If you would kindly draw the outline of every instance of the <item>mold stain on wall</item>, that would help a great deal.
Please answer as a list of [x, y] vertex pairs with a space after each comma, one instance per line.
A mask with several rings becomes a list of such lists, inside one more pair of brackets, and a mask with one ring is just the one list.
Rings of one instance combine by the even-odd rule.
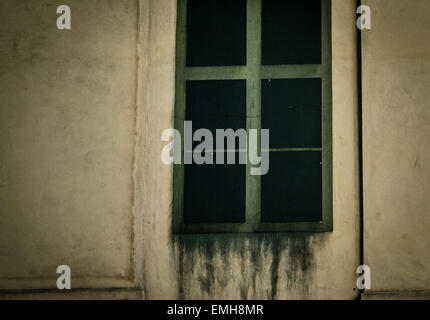
[[173, 246], [177, 269], [178, 295], [179, 299], [195, 299], [219, 297], [227, 297], [245, 299], [259, 298], [264, 299], [279, 299], [281, 295], [288, 295], [289, 292], [297, 297], [304, 298], [309, 297], [309, 284], [312, 280], [316, 268], [314, 256], [314, 252], [321, 237], [305, 233], [291, 233], [287, 234], [235, 234], [193, 235], [173, 235]]

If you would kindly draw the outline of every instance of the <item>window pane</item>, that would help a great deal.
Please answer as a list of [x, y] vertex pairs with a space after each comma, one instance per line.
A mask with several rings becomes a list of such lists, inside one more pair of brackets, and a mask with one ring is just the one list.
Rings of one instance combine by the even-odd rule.
[[270, 169], [267, 175], [262, 176], [261, 197], [262, 222], [317, 222], [322, 220], [322, 186], [321, 161], [321, 152], [317, 151], [309, 151], [305, 152], [270, 152]]
[[267, 65], [290, 64], [321, 64], [321, 0], [298, 0], [294, 1], [280, 0], [262, 0], [262, 64]]
[[246, 65], [246, 0], [188, 0], [187, 5], [187, 66], [216, 66], [239, 65]]
[[[246, 80], [209, 80], [205, 81], [187, 81], [186, 88], [186, 120], [192, 120], [193, 131], [202, 128], [209, 129], [215, 138], [216, 129], [226, 129], [230, 128], [236, 130], [240, 128], [246, 129]], [[197, 141], [194, 145], [198, 144]]]
[[312, 79], [288, 79], [262, 80], [262, 128], [266, 129], [270, 129], [270, 148], [276, 148], [299, 147], [321, 147], [321, 79]]
[[[185, 165], [184, 215], [184, 223], [237, 223], [245, 221], [245, 215], [246, 165], [239, 164], [238, 153], [235, 153], [236, 164], [215, 164], [217, 157], [213, 154], [214, 165]], [[213, 135], [213, 147], [215, 148], [216, 129], [225, 129], [230, 128], [236, 130], [240, 128], [246, 128], [246, 80], [208, 80], [206, 81], [187, 81], [186, 90], [186, 120], [192, 120], [193, 132], [201, 128], [209, 129]], [[224, 153], [224, 162], [227, 163], [227, 153]], [[194, 147], [201, 142], [194, 142]]]
[[[242, 164], [238, 164], [238, 155], [236, 155], [236, 164], [224, 165], [217, 164], [209, 165], [185, 165], [185, 170], [184, 211], [184, 223], [241, 223], [245, 222], [245, 205], [246, 183], [246, 165]], [[225, 154], [225, 164], [226, 162], [226, 152]]]

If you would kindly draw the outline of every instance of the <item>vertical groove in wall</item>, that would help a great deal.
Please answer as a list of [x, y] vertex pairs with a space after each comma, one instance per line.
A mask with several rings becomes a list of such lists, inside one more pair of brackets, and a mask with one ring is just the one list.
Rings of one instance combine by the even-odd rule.
[[[138, 40], [141, 60], [140, 58], [140, 85], [136, 88], [138, 89], [137, 96], [141, 102], [141, 110], [142, 114], [140, 135], [142, 139], [141, 149], [145, 147], [147, 140], [147, 130], [148, 112], [146, 109], [148, 104], [149, 88], [148, 76], [149, 70], [149, 53], [150, 31], [150, 16], [151, 0], [139, 0], [139, 38]], [[147, 299], [148, 295], [145, 278], [147, 273], [145, 272], [144, 249], [143, 241], [144, 243], [143, 223], [144, 217], [143, 210], [144, 206], [142, 204], [142, 233], [141, 237], [142, 245], [141, 267], [142, 269], [141, 279], [142, 283], [142, 291], [143, 299]], [[148, 171], [147, 163], [143, 160], [145, 156], [145, 150], [143, 149], [141, 153], [142, 169], [142, 180], [143, 178], [143, 173]], [[141, 193], [145, 195], [145, 182], [143, 179]]]
[[[359, 245], [360, 265], [364, 265], [364, 211], [363, 188], [363, 137], [362, 139], [363, 131], [363, 126], [362, 103], [362, 48], [361, 31], [357, 26], [357, 97], [358, 127], [358, 156], [359, 184], [359, 213], [360, 217], [359, 226]], [[356, 5], [357, 9], [361, 4], [361, 0], [357, 0]], [[360, 290], [361, 294], [364, 290]]]
[[141, 23], [141, 0], [137, 0], [136, 7], [137, 11], [136, 18], [136, 46], [135, 79], [135, 88], [134, 96], [135, 94], [134, 111], [134, 122], [133, 126], [134, 130], [134, 145], [132, 171], [132, 193], [131, 202], [132, 206], [131, 225], [130, 244], [131, 242], [130, 265], [130, 280], [134, 282], [137, 286], [140, 281], [136, 278], [136, 264], [140, 262], [136, 258], [136, 248], [137, 244], [136, 233], [137, 224], [136, 226], [138, 211], [137, 196], [138, 188], [137, 181], [138, 167], [137, 156], [139, 149], [139, 126], [138, 119], [140, 99], [140, 95], [139, 90], [141, 81], [140, 80], [140, 57], [141, 53], [140, 49]]

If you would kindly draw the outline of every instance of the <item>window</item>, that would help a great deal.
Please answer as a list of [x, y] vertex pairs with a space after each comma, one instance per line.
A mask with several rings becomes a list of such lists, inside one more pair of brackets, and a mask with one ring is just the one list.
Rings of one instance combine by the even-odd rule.
[[[251, 164], [178, 164], [174, 166], [173, 228], [175, 233], [326, 231], [332, 231], [332, 149], [331, 124], [332, 120], [331, 97], [331, 0], [298, 0], [294, 1], [260, 0], [178, 0], [176, 69], [175, 127], [184, 137], [184, 121], [192, 121], [193, 131], [205, 127], [215, 134], [215, 129], [270, 129], [269, 172], [262, 176], [250, 174]], [[211, 152], [227, 157], [230, 153], [237, 159], [245, 151], [239, 148], [219, 150], [215, 148]]]

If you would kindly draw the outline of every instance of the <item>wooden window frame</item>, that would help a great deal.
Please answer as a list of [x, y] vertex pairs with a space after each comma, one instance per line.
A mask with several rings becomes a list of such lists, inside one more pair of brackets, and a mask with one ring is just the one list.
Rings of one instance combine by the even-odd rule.
[[186, 17], [187, 0], [178, 0], [177, 12], [175, 116], [175, 127], [183, 137], [186, 101], [186, 80], [246, 80], [247, 130], [251, 128], [261, 129], [261, 79], [321, 78], [322, 86], [322, 148], [295, 148], [269, 149], [273, 152], [280, 151], [322, 151], [322, 221], [312, 222], [261, 223], [261, 176], [250, 175], [250, 164], [246, 164], [246, 214], [245, 223], [183, 223], [184, 184], [184, 163], [174, 165], [173, 175], [173, 232], [183, 234], [216, 233], [286, 232], [333, 232], [332, 169], [332, 67], [331, 44], [331, 0], [321, 0], [322, 4], [321, 10], [322, 54], [321, 64], [281, 65], [261, 65], [261, 15], [262, 0], [247, 0], [247, 65], [240, 66], [186, 67]]

